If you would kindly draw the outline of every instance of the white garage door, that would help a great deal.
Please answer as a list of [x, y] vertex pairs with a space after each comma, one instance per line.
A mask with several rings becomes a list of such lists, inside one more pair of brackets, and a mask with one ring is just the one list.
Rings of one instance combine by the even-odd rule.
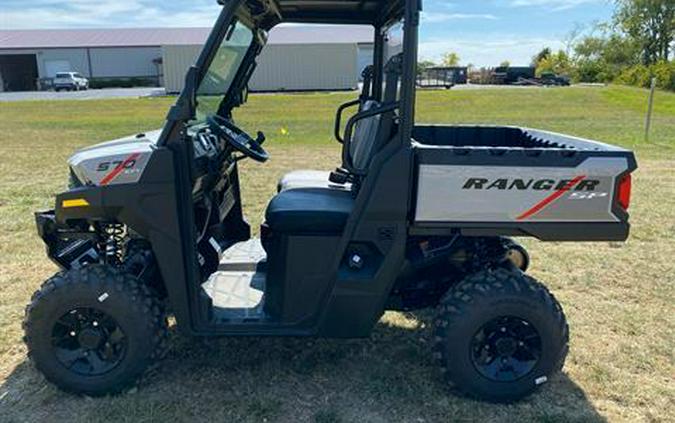
[[45, 68], [47, 77], [51, 78], [55, 77], [56, 74], [60, 72], [67, 72], [72, 71], [71, 65], [68, 60], [46, 60], [45, 63]]

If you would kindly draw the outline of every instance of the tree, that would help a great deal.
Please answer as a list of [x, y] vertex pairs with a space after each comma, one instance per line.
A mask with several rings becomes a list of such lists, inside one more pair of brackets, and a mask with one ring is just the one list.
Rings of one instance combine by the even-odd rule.
[[435, 67], [436, 65], [437, 64], [433, 61], [429, 60], [423, 60], [419, 62], [419, 64], [422, 68], [426, 68]]
[[616, 27], [640, 44], [642, 49], [642, 62], [646, 65], [654, 64], [660, 61], [669, 61], [670, 53], [675, 36], [675, 1], [671, 0], [615, 0], [617, 7], [614, 18], [614, 23]]
[[538, 66], [538, 65], [542, 60], [551, 56], [552, 52], [551, 48], [547, 47], [545, 47], [538, 53], [532, 58], [532, 66]]
[[537, 63], [537, 67], [536, 71], [538, 77], [545, 73], [550, 72], [559, 75], [570, 76], [573, 71], [573, 64], [568, 54], [564, 50], [560, 50], [556, 53], [552, 53], [547, 56], [542, 57], [540, 61]]
[[574, 50], [575, 56], [574, 60], [576, 69], [575, 79], [585, 82], [611, 82], [626, 68], [640, 63], [641, 51], [639, 43], [629, 37], [615, 33], [585, 36], [576, 44]]
[[430, 60], [424, 60], [419, 62], [418, 63], [417, 68], [418, 74], [421, 74], [425, 69], [437, 66], [436, 63]]
[[458, 66], [460, 62], [460, 58], [458, 54], [454, 52], [447, 52], [449, 53], [444, 54], [442, 58], [442, 65], [447, 67], [451, 67]]
[[506, 68], [510, 67], [511, 64], [509, 60], [505, 60], [501, 62], [499, 66], [501, 67], [505, 67]]

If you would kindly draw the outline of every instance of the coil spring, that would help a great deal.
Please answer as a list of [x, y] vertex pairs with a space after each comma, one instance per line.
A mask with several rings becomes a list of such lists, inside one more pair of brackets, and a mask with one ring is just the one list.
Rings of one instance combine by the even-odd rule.
[[116, 224], [108, 224], [104, 227], [105, 239], [105, 257], [108, 264], [118, 265], [122, 262], [123, 256], [122, 248], [125, 238], [126, 231], [124, 225], [114, 223]]

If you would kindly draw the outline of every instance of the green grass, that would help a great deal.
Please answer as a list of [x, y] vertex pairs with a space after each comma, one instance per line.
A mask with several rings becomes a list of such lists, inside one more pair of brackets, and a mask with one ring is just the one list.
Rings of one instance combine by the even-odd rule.
[[[637, 149], [640, 170], [636, 173], [632, 210], [633, 233], [628, 243], [544, 243], [525, 239], [533, 258], [532, 274], [547, 284], [564, 305], [571, 327], [571, 351], [564, 371], [539, 393], [516, 405], [502, 406], [479, 403], [458, 397], [443, 386], [432, 363], [428, 329], [432, 314], [387, 313], [369, 340], [227, 339], [207, 342], [174, 336], [168, 359], [137, 388], [118, 397], [91, 400], [61, 393], [43, 379], [26, 359], [20, 328], [24, 305], [41, 282], [55, 271], [35, 233], [32, 211], [53, 206], [53, 195], [63, 189], [68, 173], [63, 161], [78, 147], [160, 126], [172, 99], [155, 99], [0, 103], [0, 333], [0, 421], [259, 421], [361, 422], [486, 420], [491, 421], [668, 421], [675, 413], [675, 352], [674, 318], [675, 243], [675, 94], [657, 93], [652, 139], [660, 145], [641, 145], [647, 92], [636, 88], [594, 88], [452, 91], [421, 92], [418, 104], [418, 122], [468, 123], [473, 122], [523, 125], [597, 139]], [[353, 93], [255, 96], [236, 115], [246, 128], [266, 131], [272, 160], [264, 165], [246, 163], [243, 170], [244, 204], [249, 220], [257, 226], [279, 176], [295, 168], [332, 168], [338, 163], [339, 150], [331, 135], [336, 105], [354, 97]]]

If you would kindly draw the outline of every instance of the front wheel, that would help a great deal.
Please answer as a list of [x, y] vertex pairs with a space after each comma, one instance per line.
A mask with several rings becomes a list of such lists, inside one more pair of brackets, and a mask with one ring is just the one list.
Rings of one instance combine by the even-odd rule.
[[96, 396], [119, 392], [133, 383], [154, 363], [162, 356], [167, 344], [167, 323], [162, 304], [139, 280], [132, 276], [103, 265], [92, 265], [84, 268], [58, 273], [44, 283], [40, 290], [36, 292], [27, 308], [24, 322], [25, 340], [30, 358], [47, 379], [65, 391]]
[[568, 349], [568, 327], [562, 308], [550, 292], [540, 283], [516, 269], [497, 268], [478, 272], [470, 276], [448, 292], [440, 304], [434, 328], [434, 352], [444, 376], [448, 382], [469, 396], [493, 402], [514, 402], [530, 394], [562, 368]]

